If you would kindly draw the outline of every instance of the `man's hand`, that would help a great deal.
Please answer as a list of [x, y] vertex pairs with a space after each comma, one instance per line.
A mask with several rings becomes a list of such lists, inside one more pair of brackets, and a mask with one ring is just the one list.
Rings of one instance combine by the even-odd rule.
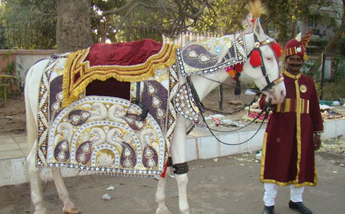
[[321, 138], [320, 133], [314, 133], [314, 147], [315, 151], [319, 150], [321, 146]]

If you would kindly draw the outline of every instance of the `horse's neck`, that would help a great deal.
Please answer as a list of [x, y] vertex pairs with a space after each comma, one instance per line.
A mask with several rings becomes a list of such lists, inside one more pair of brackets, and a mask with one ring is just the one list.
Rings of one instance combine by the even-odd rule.
[[[206, 75], [204, 76], [210, 79], [202, 78], [204, 77], [200, 76], [196, 75], [197, 76], [192, 76], [191, 79], [197, 92], [199, 96], [200, 100], [203, 100], [208, 94], [229, 77], [228, 73], [224, 71], [218, 71], [218, 72], [211, 74]], [[244, 33], [243, 38], [245, 45], [245, 49], [247, 52], [247, 56], [249, 51], [253, 49], [254, 39], [254, 34], [252, 33], [248, 33], [250, 34], [245, 34]]]
[[202, 100], [214, 89], [223, 82], [229, 77], [228, 73], [224, 71], [219, 71], [219, 72], [212, 74], [205, 75], [206, 78], [205, 78], [201, 76], [192, 76], [191, 79], [197, 92], [200, 99], [201, 100]]
[[243, 40], [246, 47], [246, 50], [247, 54], [246, 52], [247, 55], [253, 50], [255, 41], [254, 34], [255, 33], [247, 33], [249, 34], [244, 34], [243, 36]]

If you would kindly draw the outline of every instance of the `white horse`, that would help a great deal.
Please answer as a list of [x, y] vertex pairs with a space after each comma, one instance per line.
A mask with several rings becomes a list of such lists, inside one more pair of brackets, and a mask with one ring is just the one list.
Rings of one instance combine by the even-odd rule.
[[[277, 53], [272, 46], [275, 41], [265, 35], [258, 21], [256, 21], [254, 32], [242, 35], [225, 36], [202, 43], [187, 45], [185, 48], [179, 49], [177, 56], [178, 63], [168, 68], [164, 68], [156, 71], [169, 73], [176, 70], [178, 82], [177, 87], [183, 90], [182, 85], [192, 90], [186, 94], [193, 94], [192, 101], [197, 101], [197, 96], [201, 100], [216, 87], [230, 76], [226, 71], [230, 61], [242, 64], [244, 73], [253, 80], [258, 88], [264, 91], [274, 103], [281, 103], [285, 95], [285, 89], [279, 69]], [[47, 137], [42, 130], [44, 126], [48, 131], [56, 124], [42, 120], [46, 111], [42, 110], [46, 102], [40, 102], [50, 96], [49, 89], [45, 88], [44, 84], [49, 85], [54, 77], [58, 76], [58, 71], [64, 67], [65, 61], [54, 62], [55, 70], [49, 70], [52, 65], [49, 59], [36, 63], [29, 71], [26, 78], [25, 96], [26, 108], [28, 142], [30, 152], [27, 158], [27, 162], [31, 183], [31, 195], [35, 210], [35, 214], [41, 214], [48, 213], [44, 207], [39, 174], [43, 153], [48, 150], [47, 155], [51, 154], [48, 148], [42, 147], [41, 142]], [[179, 208], [181, 213], [190, 214], [190, 209], [188, 204], [186, 188], [188, 183], [185, 151], [186, 131], [195, 120], [188, 120], [185, 112], [176, 110], [177, 114], [174, 128], [171, 134], [171, 149], [165, 150], [170, 152], [175, 170], [175, 177], [178, 185], [179, 199]], [[84, 147], [86, 155], [91, 147], [98, 147], [103, 141], [107, 141], [114, 150], [123, 149], [124, 158], [129, 162], [123, 164], [133, 164], [133, 159], [129, 159], [133, 151], [129, 149], [128, 145], [138, 140], [143, 148], [147, 148], [151, 138], [158, 139], [153, 128], [147, 131], [137, 138], [133, 138], [129, 135], [121, 136], [121, 130], [116, 128], [112, 129], [108, 125], [101, 128], [90, 128], [91, 130], [81, 137], [93, 142], [90, 147]], [[99, 107], [95, 102], [92, 107], [77, 101], [73, 101], [72, 105], [90, 108], [90, 112], [85, 112], [79, 115], [85, 116], [86, 120], [98, 117], [99, 124], [110, 122], [118, 124], [127, 122], [121, 119], [125, 114], [121, 106], [115, 105], [109, 108], [113, 115], [119, 115], [118, 119], [112, 119], [107, 116], [106, 104]], [[55, 158], [64, 160], [66, 153], [61, 152], [68, 147], [66, 142], [70, 142], [75, 135], [72, 129], [77, 129], [70, 124], [80, 120], [79, 116], [71, 119], [71, 123], [63, 122], [62, 118], [60, 124], [55, 127], [58, 134], [50, 139], [54, 145], [59, 146], [60, 153], [52, 154]], [[48, 163], [48, 167], [53, 168], [52, 173], [59, 197], [64, 204], [63, 211], [67, 213], [79, 213], [78, 209], [70, 199], [59, 168], [61, 166]], [[159, 177], [156, 195], [156, 202], [158, 203], [157, 214], [170, 213], [165, 203], [165, 193], [166, 177]], [[207, 50], [217, 61], [206, 69], [193, 67], [188, 60], [192, 58], [202, 64], [212, 59], [203, 53], [198, 53], [201, 44], [206, 48], [212, 46]], [[149, 157], [153, 157], [152, 151], [143, 149], [140, 153], [147, 152]], [[112, 158], [103, 157], [99, 160], [114, 162]], [[60, 111], [59, 116], [65, 111], [58, 104], [56, 108]], [[66, 99], [61, 94], [57, 94], [56, 99]], [[105, 96], [92, 97], [96, 99], [101, 98], [112, 100]], [[84, 160], [86, 156], [80, 156], [76, 162]], [[50, 72], [50, 80], [45, 75], [46, 71]], [[108, 170], [108, 168], [97, 168], [97, 170]], [[183, 96], [177, 92], [176, 98]], [[56, 139], [63, 139], [60, 144]], [[180, 104], [176, 100], [172, 104]], [[138, 126], [143, 126], [139, 121]], [[148, 164], [155, 164], [149, 161]]]

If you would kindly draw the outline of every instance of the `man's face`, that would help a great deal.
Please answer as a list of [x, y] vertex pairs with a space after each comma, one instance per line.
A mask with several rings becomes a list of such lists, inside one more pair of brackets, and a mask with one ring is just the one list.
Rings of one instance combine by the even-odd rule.
[[287, 66], [287, 70], [291, 72], [299, 72], [299, 71], [303, 64], [304, 60], [298, 55], [293, 55], [289, 57], [286, 60]]

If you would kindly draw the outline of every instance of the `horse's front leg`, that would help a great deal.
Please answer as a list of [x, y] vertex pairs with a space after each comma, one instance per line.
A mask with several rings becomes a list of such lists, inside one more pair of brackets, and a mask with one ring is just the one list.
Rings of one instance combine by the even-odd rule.
[[43, 200], [43, 195], [42, 190], [39, 170], [35, 165], [35, 160], [36, 154], [35, 156], [36, 151], [37, 139], [33, 144], [33, 146], [28, 156], [27, 157], [27, 162], [28, 170], [30, 178], [31, 192], [31, 196], [35, 211], [34, 214], [47, 214], [46, 208], [44, 207]]
[[[165, 177], [159, 177], [156, 194], [155, 196], [158, 207], [156, 211], [156, 214], [171, 214], [171, 213], [168, 209], [165, 203], [165, 191], [166, 187], [167, 177], [169, 177], [171, 165], [168, 164], [168, 167], [166, 172]], [[171, 158], [168, 159], [171, 160]]]
[[175, 129], [173, 137], [171, 152], [172, 158], [175, 177], [178, 185], [179, 197], [179, 209], [182, 214], [190, 214], [189, 207], [187, 196], [187, 187], [188, 179], [187, 174], [188, 170], [188, 166], [186, 162], [185, 150], [186, 136], [186, 120], [180, 115], [179, 115]]
[[71, 201], [69, 197], [69, 194], [66, 187], [62, 177], [60, 169], [53, 169], [52, 172], [53, 177], [56, 188], [60, 199], [63, 203], [64, 204], [63, 211], [65, 213], [70, 214], [74, 214], [79, 213], [79, 211]]

